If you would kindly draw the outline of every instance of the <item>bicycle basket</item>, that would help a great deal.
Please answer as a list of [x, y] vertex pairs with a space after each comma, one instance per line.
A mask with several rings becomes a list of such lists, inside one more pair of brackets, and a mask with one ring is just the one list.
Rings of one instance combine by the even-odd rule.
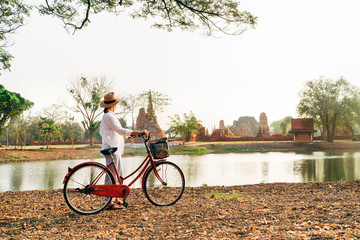
[[160, 159], [168, 157], [170, 155], [169, 152], [167, 141], [167, 138], [160, 138], [162, 139], [151, 140], [149, 145], [151, 154], [152, 155], [154, 159]]

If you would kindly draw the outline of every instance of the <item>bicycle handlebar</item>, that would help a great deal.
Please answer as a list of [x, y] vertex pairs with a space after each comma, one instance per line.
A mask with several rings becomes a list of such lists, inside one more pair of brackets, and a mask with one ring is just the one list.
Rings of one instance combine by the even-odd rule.
[[136, 135], [133, 135], [133, 137], [142, 137], [145, 143], [146, 142], [150, 140], [150, 132], [147, 138], [146, 135], [143, 133], [140, 134]]

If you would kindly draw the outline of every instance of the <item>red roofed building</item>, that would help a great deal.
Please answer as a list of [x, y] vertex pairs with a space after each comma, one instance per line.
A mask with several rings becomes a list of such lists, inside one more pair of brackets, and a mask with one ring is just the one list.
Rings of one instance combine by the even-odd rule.
[[312, 118], [301, 118], [297, 119], [292, 119], [292, 129], [288, 132], [294, 134], [294, 141], [297, 142], [311, 142], [313, 139], [313, 134], [317, 131], [315, 130], [314, 129], [314, 122]]

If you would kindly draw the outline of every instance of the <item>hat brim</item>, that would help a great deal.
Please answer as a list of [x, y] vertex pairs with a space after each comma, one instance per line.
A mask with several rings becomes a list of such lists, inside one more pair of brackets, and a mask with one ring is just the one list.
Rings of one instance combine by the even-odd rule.
[[123, 100], [118, 98], [117, 98], [115, 102], [106, 104], [103, 99], [103, 101], [101, 101], [100, 106], [100, 107], [104, 108], [108, 108], [113, 106], [117, 104], [121, 101]]

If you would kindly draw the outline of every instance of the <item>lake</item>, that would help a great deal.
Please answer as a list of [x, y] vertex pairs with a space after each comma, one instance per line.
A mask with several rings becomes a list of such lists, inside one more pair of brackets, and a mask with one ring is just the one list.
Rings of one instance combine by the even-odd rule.
[[[342, 181], [360, 179], [360, 151], [357, 152], [318, 152], [306, 153], [284, 152], [254, 153], [241, 153], [209, 154], [197, 156], [181, 155], [170, 156], [168, 160], [177, 164], [183, 170], [186, 181], [186, 186], [201, 186], [205, 184], [210, 186], [219, 185], [224, 185], [226, 186], [278, 182], [317, 182]], [[72, 167], [82, 162], [91, 161], [105, 162], [102, 158], [93, 160], [68, 160], [25, 162], [13, 162], [0, 164], [0, 192], [10, 191], [58, 189], [63, 187], [62, 182], [68, 167]], [[125, 174], [129, 173], [137, 167], [144, 157], [128, 157], [123, 159], [124, 170]], [[133, 186], [140, 187], [140, 180]]]

